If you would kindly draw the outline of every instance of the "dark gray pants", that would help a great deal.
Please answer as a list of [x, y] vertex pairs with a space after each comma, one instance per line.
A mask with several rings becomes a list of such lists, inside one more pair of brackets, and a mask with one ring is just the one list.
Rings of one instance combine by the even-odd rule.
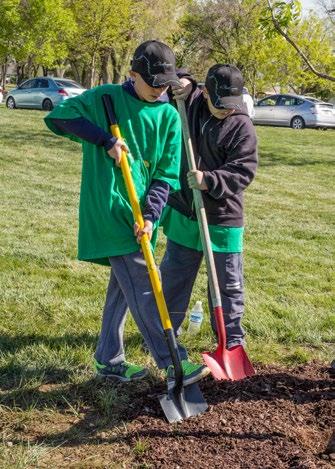
[[[175, 331], [178, 330], [184, 319], [190, 300], [193, 286], [202, 261], [203, 253], [180, 245], [168, 239], [166, 250], [160, 268], [162, 279], [164, 293], [168, 308]], [[235, 345], [244, 344], [244, 338], [245, 334], [241, 324], [244, 308], [243, 269], [243, 261], [241, 253], [222, 253], [214, 252], [214, 258], [218, 279], [224, 313], [224, 319], [226, 328], [228, 347], [231, 347]], [[211, 323], [214, 331], [216, 334], [216, 327], [215, 320], [212, 313], [213, 309], [208, 288], [208, 296], [209, 308], [211, 315]]]
[[[112, 268], [103, 315], [101, 331], [95, 355], [96, 360], [102, 363], [115, 365], [124, 361], [125, 357], [123, 339], [127, 308], [129, 308], [140, 331], [151, 353], [159, 368], [165, 368], [171, 364], [171, 360], [169, 352], [152, 289], [150, 280], [142, 253], [136, 252], [127, 255], [110, 257], [109, 260]], [[186, 349], [179, 345], [179, 352], [182, 360], [187, 358]]]

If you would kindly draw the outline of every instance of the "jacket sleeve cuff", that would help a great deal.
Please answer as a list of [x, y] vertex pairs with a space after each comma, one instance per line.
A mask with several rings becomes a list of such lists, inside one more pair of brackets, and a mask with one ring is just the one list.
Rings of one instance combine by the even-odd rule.
[[219, 199], [224, 196], [224, 191], [223, 187], [218, 184], [218, 182], [217, 178], [212, 172], [208, 171], [204, 171], [203, 173], [205, 182], [207, 186], [207, 191], [209, 195], [215, 199]]
[[156, 220], [155, 220], [154, 216], [150, 213], [144, 213], [143, 215], [143, 219], [151, 222], [154, 224]]
[[117, 138], [116, 137], [112, 137], [110, 138], [104, 143], [104, 147], [106, 151], [108, 151], [113, 148], [113, 147], [115, 144], [117, 140]]

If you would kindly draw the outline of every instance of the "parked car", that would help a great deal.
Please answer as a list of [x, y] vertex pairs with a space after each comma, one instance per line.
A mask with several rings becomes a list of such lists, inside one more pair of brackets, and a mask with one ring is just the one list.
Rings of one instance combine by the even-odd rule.
[[29, 79], [23, 82], [16, 88], [9, 92], [6, 98], [6, 106], [10, 109], [21, 108], [42, 109], [48, 111], [64, 100], [70, 97], [76, 96], [84, 92], [86, 88], [84, 88], [73, 80], [53, 77], [39, 77], [37, 78]]
[[281, 126], [289, 126], [295, 129], [303, 129], [304, 127], [321, 128], [335, 128], [335, 110], [333, 104], [324, 102], [314, 98], [290, 94], [275, 94], [262, 99], [255, 105], [255, 116], [253, 120], [254, 124]]

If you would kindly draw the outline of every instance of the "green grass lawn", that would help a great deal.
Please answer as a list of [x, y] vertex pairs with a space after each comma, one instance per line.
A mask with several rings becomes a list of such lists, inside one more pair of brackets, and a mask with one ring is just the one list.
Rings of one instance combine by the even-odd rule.
[[[91, 363], [99, 329], [109, 269], [76, 261], [77, 219], [81, 164], [81, 154], [79, 145], [53, 135], [43, 124], [44, 112], [23, 110], [8, 111], [2, 104], [0, 108], [1, 180], [0, 221], [1, 225], [0, 258], [1, 307], [0, 334], [0, 422], [28, 420], [38, 412], [56, 410], [60, 405], [76, 413], [83, 402], [82, 390], [92, 377]], [[244, 325], [247, 332], [249, 354], [253, 361], [289, 364], [317, 359], [326, 363], [335, 357], [334, 275], [332, 265], [334, 261], [334, 179], [335, 133], [312, 130], [294, 131], [290, 129], [257, 127], [259, 141], [260, 165], [256, 179], [246, 193], [245, 279], [246, 283], [246, 311]], [[150, 366], [154, 380], [158, 375], [150, 358], [141, 352], [139, 333], [130, 317], [126, 327], [127, 358]], [[201, 335], [191, 340], [184, 334], [183, 339], [190, 351], [191, 357], [199, 359], [201, 351], [214, 346], [207, 314]], [[96, 406], [104, 413], [110, 414], [116, 393], [92, 389], [88, 390]], [[206, 301], [206, 273], [203, 266], [193, 293], [192, 304], [199, 299]], [[35, 446], [33, 450], [22, 449], [21, 463], [27, 457], [31, 464], [44, 448]], [[35, 391], [51, 382], [60, 387], [43, 397]], [[165, 241], [161, 235], [156, 258], [162, 257]], [[3, 426], [5, 439], [14, 432], [12, 424]], [[0, 455], [8, 461], [10, 450], [6, 447]]]

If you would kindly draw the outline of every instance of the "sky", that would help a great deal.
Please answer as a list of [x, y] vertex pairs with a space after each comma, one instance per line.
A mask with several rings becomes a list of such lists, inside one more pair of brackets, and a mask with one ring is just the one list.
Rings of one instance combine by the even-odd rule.
[[317, 13], [320, 12], [321, 9], [319, 5], [318, 4], [317, 0], [301, 0], [302, 7], [303, 11], [303, 13], [306, 13], [311, 9], [315, 10]]

